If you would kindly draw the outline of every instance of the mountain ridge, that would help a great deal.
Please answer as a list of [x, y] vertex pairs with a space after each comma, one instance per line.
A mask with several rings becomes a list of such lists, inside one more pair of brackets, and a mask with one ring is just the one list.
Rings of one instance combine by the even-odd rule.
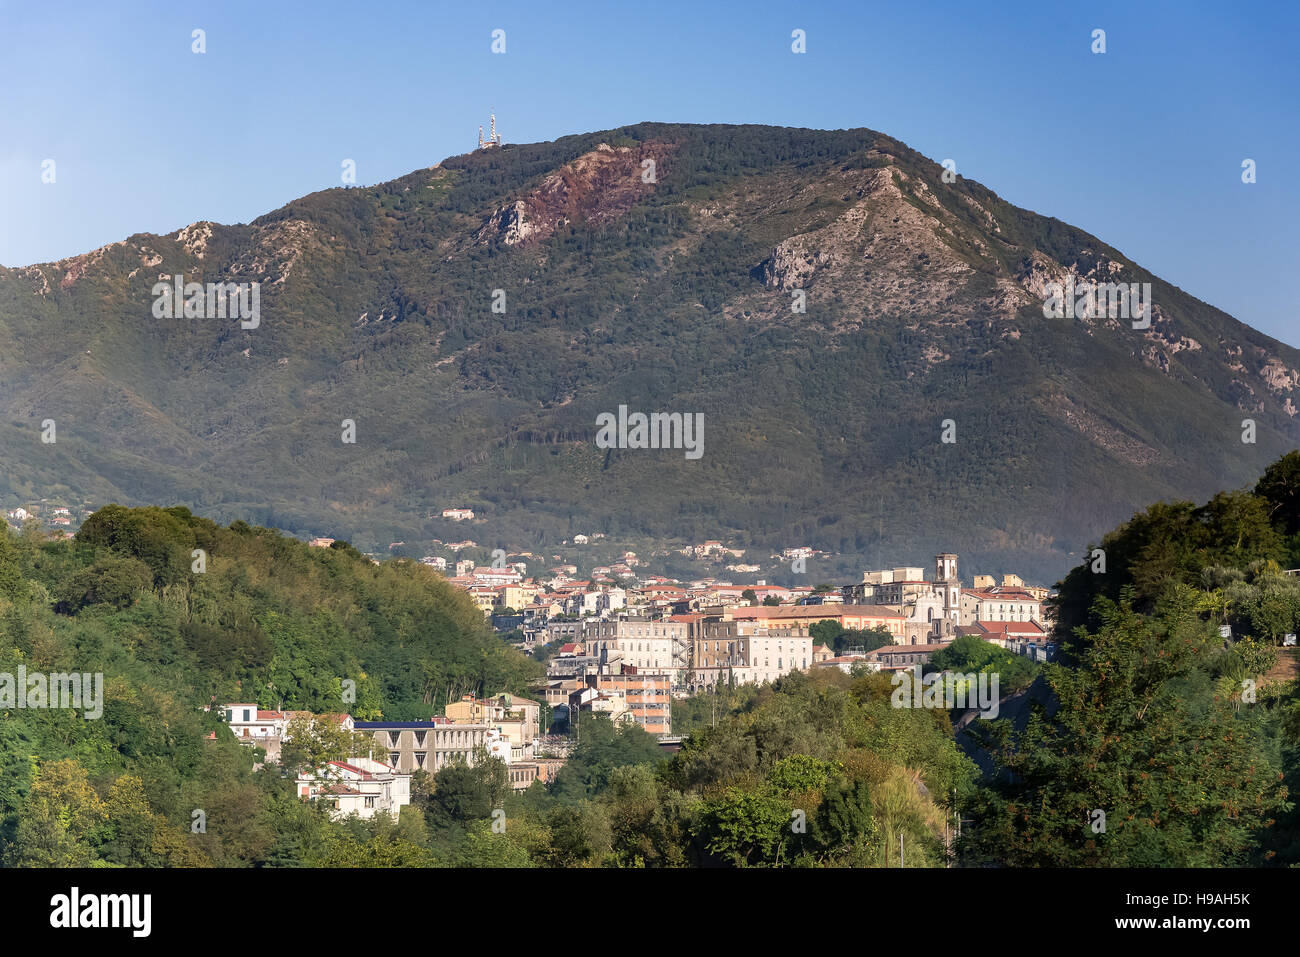
[[[528, 548], [592, 529], [658, 541], [728, 537], [748, 544], [809, 544], [887, 564], [954, 549], [1001, 568], [1029, 562], [1056, 574], [1091, 540], [1152, 498], [1191, 497], [1249, 477], [1295, 443], [1299, 353], [1157, 278], [1083, 230], [1012, 206], [972, 180], [942, 181], [943, 168], [879, 132], [651, 123], [454, 156], [384, 184], [317, 191], [240, 226], [196, 222], [165, 236], [142, 234], [60, 261], [0, 271], [0, 443], [14, 454], [0, 498], [71, 496], [181, 505], [305, 533], [330, 530], [371, 545], [445, 535], [440, 508], [469, 503], [484, 517], [473, 537]], [[594, 448], [595, 416], [618, 407], [703, 412], [710, 421], [705, 456], [695, 467], [655, 454]], [[212, 320], [152, 320], [149, 286], [180, 271], [187, 281], [261, 281], [262, 324], [252, 331]], [[1048, 320], [1041, 315], [1044, 285], [1073, 277], [1153, 283], [1152, 329], [1139, 333], [1120, 320]], [[42, 448], [34, 436], [45, 417], [59, 421], [59, 443]], [[357, 447], [338, 442], [343, 418], [357, 421]], [[1257, 445], [1240, 442], [1242, 417], [1258, 420]], [[941, 421], [956, 422], [957, 444], [940, 443]], [[805, 290], [807, 312], [791, 312], [793, 290]], [[504, 290], [506, 313], [492, 313], [493, 290]]]

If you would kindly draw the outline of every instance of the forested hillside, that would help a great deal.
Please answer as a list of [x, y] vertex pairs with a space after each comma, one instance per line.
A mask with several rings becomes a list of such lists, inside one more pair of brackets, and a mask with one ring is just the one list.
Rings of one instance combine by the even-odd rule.
[[[306, 815], [279, 774], [252, 771], [253, 750], [239, 746], [209, 704], [253, 701], [264, 707], [352, 713], [358, 718], [425, 719], [463, 692], [531, 691], [541, 667], [495, 638], [470, 600], [423, 566], [407, 562], [372, 563], [345, 543], [319, 550], [268, 529], [237, 523], [224, 529], [185, 510], [109, 506], [92, 515], [73, 541], [48, 542], [35, 532], [20, 537], [0, 531], [0, 672], [103, 672], [102, 717], [91, 719], [68, 709], [7, 708], [0, 723], [0, 832], [11, 862], [52, 864], [98, 860], [120, 864], [249, 862], [288, 828], [273, 822], [275, 814]], [[204, 809], [210, 825], [204, 835], [189, 834], [192, 810]], [[203, 554], [205, 570], [195, 573], [195, 550]], [[355, 702], [345, 696], [345, 682], [353, 682]]]
[[[639, 727], [615, 727], [596, 715], [584, 721], [579, 745], [552, 785], [513, 795], [499, 761], [416, 775], [414, 801], [397, 822], [331, 822], [322, 807], [296, 798], [291, 774], [315, 752], [294, 748], [289, 767], [254, 770], [254, 749], [240, 745], [208, 704], [231, 701], [395, 719], [425, 717], [459, 691], [531, 690], [540, 668], [485, 631], [479, 611], [427, 569], [401, 560], [375, 565], [343, 543], [322, 550], [240, 522], [224, 529], [185, 510], [110, 506], [94, 514], [73, 541], [46, 541], [38, 532], [0, 537], [0, 671], [102, 671], [107, 679], [101, 718], [63, 709], [12, 708], [0, 720], [0, 843], [5, 864], [22, 866], [483, 866], [884, 864], [903, 832], [911, 867], [943, 861], [942, 831], [952, 798], [969, 790], [974, 768], [955, 748], [947, 714], [892, 708], [886, 681], [794, 675], [775, 688], [753, 689], [671, 760]], [[356, 704], [341, 701], [341, 682], [356, 680]], [[205, 554], [205, 571], [194, 573], [194, 550]], [[504, 811], [505, 833], [491, 826]]]
[[[1044, 865], [1225, 866], [1300, 863], [1300, 819], [1292, 796], [1300, 782], [1300, 710], [1294, 653], [1278, 644], [1300, 626], [1300, 583], [1286, 572], [1300, 542], [1300, 452], [1272, 465], [1251, 492], [1222, 493], [1205, 505], [1153, 505], [1100, 541], [1108, 564], [1092, 559], [1062, 582], [1059, 662], [1036, 666], [985, 643], [962, 638], [936, 656], [931, 668], [1002, 674], [1004, 697], [998, 719], [972, 722], [959, 711], [897, 706], [889, 676], [825, 670], [679, 702], [674, 715], [690, 733], [681, 751], [669, 757], [641, 728], [585, 717], [578, 746], [552, 783], [513, 793], [502, 763], [488, 760], [415, 777], [412, 804], [397, 821], [338, 822], [294, 794], [291, 774], [324, 753], [295, 746], [285, 768], [261, 767], [206, 704], [231, 700], [393, 719], [426, 717], [462, 691], [532, 691], [540, 668], [485, 630], [479, 611], [431, 571], [403, 560], [374, 564], [344, 543], [322, 550], [240, 522], [224, 529], [181, 508], [102, 508], [72, 541], [48, 541], [35, 530], [0, 537], [0, 671], [103, 671], [106, 681], [102, 718], [63, 709], [6, 708], [0, 721], [0, 856], [11, 866], [845, 866]], [[340, 700], [347, 680], [356, 681], [356, 703]]]
[[1153, 504], [1101, 539], [1085, 561], [1066, 575], [1055, 600], [1060, 657], [1005, 722], [975, 726], [971, 735], [994, 753], [991, 787], [978, 791], [970, 809], [978, 823], [961, 849], [970, 862], [1064, 866], [1213, 866], [1300, 862], [1300, 820], [1294, 798], [1300, 785], [1300, 658], [1284, 641], [1300, 631], [1300, 531], [1300, 452], [1292, 451], [1270, 466], [1250, 490], [1220, 492], [1200, 506], [1186, 500]]

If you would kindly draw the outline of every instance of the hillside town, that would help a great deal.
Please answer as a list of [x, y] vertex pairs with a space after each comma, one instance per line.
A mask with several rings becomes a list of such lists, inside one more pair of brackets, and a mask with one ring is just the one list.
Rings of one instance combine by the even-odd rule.
[[[601, 568], [592, 578], [579, 579], [574, 564], [557, 565], [540, 577], [525, 578], [526, 563], [482, 567], [459, 562], [448, 581], [467, 592], [496, 629], [518, 635], [525, 651], [547, 653], [546, 703], [561, 713], [590, 710], [638, 724], [653, 735], [672, 736], [670, 700], [724, 685], [768, 683], [792, 671], [827, 668], [891, 671], [927, 662], [934, 652], [961, 636], [971, 635], [1036, 661], [1048, 660], [1055, 649], [1048, 637], [1053, 624], [1045, 607], [1049, 589], [1025, 583], [1018, 575], [975, 575], [967, 585], [959, 576], [956, 554], [937, 554], [929, 578], [922, 566], [904, 566], [866, 571], [861, 580], [840, 586], [738, 585], [710, 579], [685, 582], [654, 575], [634, 578]], [[833, 623], [837, 632], [877, 634], [881, 647], [831, 647], [815, 638], [818, 623]], [[790, 549], [784, 557], [797, 561], [807, 556], [802, 549]], [[626, 567], [635, 567], [636, 556], [628, 551], [623, 557]]]
[[[724, 688], [772, 682], [794, 671], [833, 668], [852, 674], [901, 671], [928, 663], [935, 652], [960, 637], [971, 636], [1040, 662], [1054, 654], [1046, 588], [1026, 584], [1018, 575], [975, 575], [967, 585], [958, 574], [958, 555], [942, 552], [929, 568], [905, 566], [865, 571], [860, 580], [840, 586], [737, 585], [713, 580], [682, 582], [659, 576], [577, 579], [574, 565], [559, 565], [541, 577], [525, 577], [526, 562], [500, 566], [461, 565], [447, 581], [469, 594], [496, 630], [519, 636], [525, 650], [546, 656], [546, 680], [533, 699], [507, 693], [463, 696], [427, 721], [357, 721], [351, 715], [265, 710], [252, 703], [227, 703], [219, 709], [238, 741], [264, 750], [264, 764], [277, 764], [292, 721], [319, 722], [366, 737], [366, 756], [332, 760], [298, 774], [295, 787], [303, 800], [325, 800], [336, 817], [396, 814], [411, 801], [411, 778], [420, 771], [432, 775], [455, 763], [497, 758], [506, 765], [510, 787], [518, 792], [552, 780], [566, 758], [585, 715], [603, 715], [613, 722], [639, 725], [668, 751], [681, 746], [672, 726], [672, 700]], [[798, 561], [812, 550], [790, 549], [782, 557]], [[823, 639], [833, 632], [845, 641], [838, 649]], [[629, 568], [639, 561], [631, 552], [622, 556]], [[854, 643], [871, 636], [871, 648]]]
[[[1038, 662], [1054, 655], [1048, 588], [1027, 583], [1017, 574], [959, 576], [957, 554], [939, 553], [930, 565], [869, 569], [847, 584], [782, 585], [754, 576], [784, 568], [799, 573], [825, 553], [808, 546], [784, 547], [764, 556], [714, 540], [654, 551], [647, 559], [595, 532], [574, 535], [562, 544], [611, 556], [578, 564], [557, 554], [493, 551], [490, 565], [456, 555], [485, 553], [474, 540], [432, 542], [451, 557], [430, 554], [420, 561], [470, 598], [497, 634], [546, 663], [546, 677], [531, 699], [503, 692], [481, 697], [466, 695], [426, 721], [360, 721], [348, 714], [316, 715], [233, 702], [219, 709], [240, 742], [263, 749], [262, 764], [277, 764], [292, 721], [319, 722], [374, 742], [366, 755], [330, 761], [296, 775], [297, 792], [305, 800], [325, 800], [336, 818], [392, 813], [411, 802], [411, 778], [421, 771], [431, 775], [457, 762], [473, 765], [486, 757], [502, 760], [514, 791], [553, 780], [580, 731], [584, 715], [603, 715], [613, 723], [637, 725], [671, 751], [681, 745], [673, 726], [673, 701], [721, 689], [770, 683], [796, 670], [838, 669], [848, 674], [896, 672], [927, 664], [936, 652], [963, 635], [974, 637]], [[5, 510], [13, 529], [34, 523], [48, 527], [50, 537], [67, 537], [89, 513], [87, 509], [42, 502]], [[748, 585], [709, 574], [685, 580], [649, 570], [675, 556], [752, 580]], [[474, 509], [448, 506], [440, 516], [451, 523], [474, 522]], [[313, 537], [309, 547], [334, 547], [335, 538]], [[390, 555], [406, 544], [393, 542]]]

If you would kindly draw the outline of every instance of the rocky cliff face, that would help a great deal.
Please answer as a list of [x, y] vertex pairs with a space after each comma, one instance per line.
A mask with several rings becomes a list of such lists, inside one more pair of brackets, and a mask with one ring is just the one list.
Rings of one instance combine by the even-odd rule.
[[623, 216], [639, 200], [652, 192], [675, 148], [671, 143], [655, 142], [643, 144], [636, 149], [599, 143], [595, 148], [547, 175], [523, 196], [495, 211], [475, 236], [482, 245], [497, 242], [508, 245], [547, 239], [565, 226], [576, 224], [589, 229]]

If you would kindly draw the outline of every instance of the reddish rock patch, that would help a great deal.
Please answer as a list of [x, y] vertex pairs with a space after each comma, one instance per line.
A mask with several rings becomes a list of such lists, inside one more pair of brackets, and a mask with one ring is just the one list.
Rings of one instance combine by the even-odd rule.
[[[610, 221], [624, 214], [643, 197], [653, 192], [665, 172], [665, 163], [676, 149], [676, 144], [661, 142], [645, 142], [636, 147], [612, 147], [603, 143], [550, 174], [533, 190], [496, 212], [478, 233], [478, 242], [487, 243], [496, 240], [510, 245], [544, 240], [569, 223], [581, 223], [591, 226]], [[654, 160], [654, 181], [645, 182], [644, 160]]]

